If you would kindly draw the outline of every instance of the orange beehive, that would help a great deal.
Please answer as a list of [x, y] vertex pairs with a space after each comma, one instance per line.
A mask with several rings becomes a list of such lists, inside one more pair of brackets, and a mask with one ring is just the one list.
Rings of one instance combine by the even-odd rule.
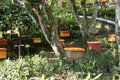
[[6, 54], [7, 49], [5, 48], [0, 48], [0, 58], [2, 59], [7, 57]]
[[102, 3], [104, 3], [108, 1], [109, 0], [98, 0]]
[[60, 31], [60, 37], [69, 37], [70, 35], [70, 31]]

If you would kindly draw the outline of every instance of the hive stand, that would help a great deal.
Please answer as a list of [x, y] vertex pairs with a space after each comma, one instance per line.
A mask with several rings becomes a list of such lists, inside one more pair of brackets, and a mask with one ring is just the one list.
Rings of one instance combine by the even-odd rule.
[[20, 59], [21, 56], [21, 47], [25, 45], [22, 44], [17, 44], [19, 45], [13, 45], [18, 48], [18, 53]]

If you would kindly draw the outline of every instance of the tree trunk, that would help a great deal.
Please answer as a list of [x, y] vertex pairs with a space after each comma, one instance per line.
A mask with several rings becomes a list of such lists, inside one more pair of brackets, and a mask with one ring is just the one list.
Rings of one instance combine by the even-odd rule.
[[116, 28], [115, 29], [116, 35], [117, 41], [116, 39], [118, 47], [119, 59], [119, 67], [120, 65], [120, 0], [116, 0], [116, 25], [115, 23]]
[[95, 0], [94, 7], [93, 18], [92, 23], [92, 27], [95, 27], [96, 23], [96, 21], [98, 10], [98, 2], [99, 1]]
[[[50, 24], [51, 24], [52, 29], [51, 33], [47, 30], [46, 30], [43, 19], [40, 9], [38, 5], [37, 6], [35, 5], [33, 9], [33, 10], [35, 14], [29, 14], [32, 12], [28, 10], [30, 9], [27, 9], [27, 7], [24, 1], [22, 1], [18, 0], [17, 2], [21, 4], [21, 7], [25, 9], [26, 12], [36, 24], [37, 27], [38, 25], [39, 30], [44, 36], [47, 41], [50, 45], [55, 53], [55, 55], [60, 57], [63, 56], [64, 52], [65, 53], [60, 43], [59, 39], [58, 30], [58, 26], [54, 17], [52, 13], [54, 13], [52, 11], [48, 10], [46, 6], [45, 5], [44, 3], [43, 6], [43, 7], [48, 19]], [[50, 1], [52, 2], [52, 4], [47, 6], [50, 6], [50, 9], [53, 9], [51, 8], [54, 4], [54, 2], [53, 4], [54, 0]], [[44, 9], [47, 9], [45, 10]]]
[[[70, 0], [72, 5], [73, 12], [77, 22], [80, 28], [80, 31], [82, 34], [84, 40], [83, 44], [84, 42], [84, 46], [86, 49], [87, 45], [88, 44], [86, 44], [88, 39], [89, 33], [89, 28], [92, 27], [94, 28], [96, 23], [97, 12], [98, 12], [97, 0], [96, 1], [94, 7], [93, 19], [92, 23], [88, 24], [88, 21], [86, 11], [86, 5], [85, 4], [86, 0], [82, 0], [81, 2], [83, 14], [83, 22], [84, 23], [80, 22], [79, 14], [78, 16], [76, 5], [75, 7], [75, 0]], [[93, 26], [88, 26], [91, 25]]]
[[82, 35], [84, 42], [83, 42], [85, 49], [86, 47], [87, 37], [86, 33], [88, 25], [87, 27], [87, 19], [86, 10], [84, 4], [85, 6], [85, 1], [83, 4], [83, 8], [82, 6], [83, 11], [83, 15], [84, 19], [83, 25], [80, 21], [80, 19], [78, 14], [77, 9], [75, 5], [75, 0], [70, 0], [71, 2], [73, 12], [77, 23], [80, 29], [80, 31]]
[[77, 22], [78, 25], [83, 36], [84, 36], [84, 31], [82, 30], [83, 26], [82, 28], [82, 23], [80, 21], [79, 15], [77, 13], [77, 9], [75, 5], [75, 0], [70, 0], [72, 7], [73, 13]]
[[[47, 30], [44, 29], [46, 29], [44, 23], [42, 22], [44, 22], [42, 18], [42, 17], [41, 13], [40, 15], [37, 9], [36, 11], [35, 7], [33, 10], [36, 14], [38, 18], [40, 26], [40, 29], [42, 33], [45, 37], [45, 38], [52, 48], [56, 56], [60, 57], [63, 56], [64, 52], [64, 51], [59, 41], [60, 39], [59, 38], [57, 24], [56, 23], [53, 15], [52, 12], [51, 12], [47, 10], [46, 11], [47, 16], [50, 22], [51, 25], [52, 23], [51, 27], [52, 25], [51, 29], [52, 27], [51, 31], [52, 29], [51, 33], [48, 33]], [[51, 36], [48, 35], [51, 34]], [[44, 5], [43, 4], [43, 6], [44, 6]], [[49, 15], [48, 16], [48, 14], [49, 14]]]
[[[59, 35], [58, 31], [59, 33], [58, 29], [58, 25], [53, 15], [53, 6], [54, 8], [53, 3], [51, 6], [45, 5], [43, 6], [44, 8], [48, 19], [51, 27], [52, 27], [51, 31], [51, 35], [50, 44], [52, 48], [56, 54], [59, 53], [60, 57], [62, 58], [65, 52], [64, 51], [60, 43], [60, 39], [58, 33]], [[60, 55], [60, 54], [61, 54], [62, 55]]]

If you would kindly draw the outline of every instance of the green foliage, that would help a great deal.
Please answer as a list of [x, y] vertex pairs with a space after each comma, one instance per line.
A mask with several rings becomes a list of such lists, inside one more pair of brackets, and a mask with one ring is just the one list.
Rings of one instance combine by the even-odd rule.
[[98, 17], [100, 17], [111, 20], [115, 21], [115, 9], [109, 9], [105, 8], [107, 9], [103, 8], [105, 9], [99, 9], [98, 13]]
[[29, 31], [31, 27], [36, 27], [34, 23], [33, 23], [31, 19], [28, 15], [24, 13], [23, 9], [19, 6], [11, 3], [7, 1], [6, 2], [2, 4], [2, 1], [0, 1], [1, 6], [0, 9], [0, 30], [2, 31], [6, 31], [10, 29], [15, 30], [16, 28], [20, 28], [19, 29], [22, 34], [31, 33]]
[[[101, 75], [108, 72], [109, 73], [108, 69], [110, 70], [114, 68], [112, 67], [117, 66], [114, 64], [118, 64], [115, 61], [115, 57], [114, 57], [109, 53], [111, 52], [105, 53], [99, 53], [95, 51], [91, 51], [87, 53], [86, 58], [85, 60], [78, 60], [73, 63], [73, 62], [66, 60], [58, 60], [60, 59], [50, 61], [48, 62], [46, 57], [43, 57], [41, 53], [40, 55], [26, 56], [25, 58], [16, 60], [4, 60], [0, 62], [0, 79], [17, 79], [21, 80], [36, 79], [38, 78], [41, 79], [43, 78], [43, 80], [48, 79], [50, 79], [55, 78], [53, 79], [61, 78], [67, 80], [67, 79], [70, 80], [70, 79], [74, 80], [78, 79], [87, 80], [102, 79], [102, 77]], [[93, 73], [99, 74], [93, 77]], [[105, 77], [104, 79], [106, 79]], [[110, 77], [109, 78], [110, 80]]]
[[27, 80], [27, 78], [24, 74], [24, 72], [26, 69], [26, 67], [24, 67], [22, 62], [24, 61], [21, 59], [20, 59], [16, 61], [12, 61], [8, 59], [9, 60], [5, 60], [4, 63], [2, 61], [0, 67], [1, 67], [0, 70], [0, 80], [5, 80], [16, 79], [23, 80]]
[[[11, 11], [5, 11], [9, 9], [8, 4], [8, 2], [5, 3], [7, 4], [2, 4], [2, 2], [1, 2], [0, 15], [0, 29], [1, 31], [5, 31], [9, 29], [8, 26], [9, 22], [9, 18], [10, 14], [8, 13]], [[9, 15], [8, 16], [8, 14], [9, 14]]]
[[[105, 9], [99, 8], [97, 16], [101, 18], [105, 18], [106, 19], [115, 21], [115, 10], [113, 9], [109, 9], [105, 8], [107, 9], [103, 8]], [[93, 14], [94, 9], [92, 8], [88, 8], [90, 9], [86, 8], [87, 17], [88, 16], [92, 16]], [[81, 9], [78, 9], [78, 13], [79, 15], [83, 15], [83, 11], [82, 13]]]
[[[33, 31], [36, 27], [34, 23], [32, 21], [30, 17], [26, 14], [21, 14], [19, 17], [18, 21], [19, 21], [17, 25], [15, 26], [18, 27], [22, 35], [23, 34], [30, 34], [32, 29]], [[33, 30], [33, 28], [34, 28], [34, 29]]]
[[77, 25], [75, 18], [71, 9], [71, 6], [69, 1], [66, 1], [66, 4], [63, 8], [60, 4], [60, 2], [56, 3], [57, 6], [55, 7], [54, 12], [55, 13], [53, 13], [57, 21], [58, 25], [61, 30], [72, 30], [73, 27]]
[[35, 30], [32, 30], [31, 35], [33, 37], [42, 37], [42, 35], [39, 31]]

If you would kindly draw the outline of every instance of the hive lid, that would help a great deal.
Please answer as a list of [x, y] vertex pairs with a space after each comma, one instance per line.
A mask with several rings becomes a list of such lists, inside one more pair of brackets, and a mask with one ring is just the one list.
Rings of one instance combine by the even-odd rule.
[[0, 51], [6, 51], [8, 49], [4, 48], [0, 48]]
[[111, 34], [113, 35], [109, 35], [109, 37], [112, 36], [116, 36], [116, 34]]
[[102, 42], [99, 41], [89, 41], [86, 43], [91, 44], [97, 44]]
[[63, 31], [59, 31], [62, 32], [71, 32], [66, 30], [65, 30]]
[[34, 39], [42, 39], [40, 38], [31, 38]]
[[80, 52], [85, 52], [85, 49], [84, 48], [74, 47], [67, 47], [69, 48], [65, 48], [63, 49], [67, 51]]
[[9, 41], [6, 39], [1, 39], [1, 41]]
[[60, 39], [60, 41], [66, 41], [64, 39]]

